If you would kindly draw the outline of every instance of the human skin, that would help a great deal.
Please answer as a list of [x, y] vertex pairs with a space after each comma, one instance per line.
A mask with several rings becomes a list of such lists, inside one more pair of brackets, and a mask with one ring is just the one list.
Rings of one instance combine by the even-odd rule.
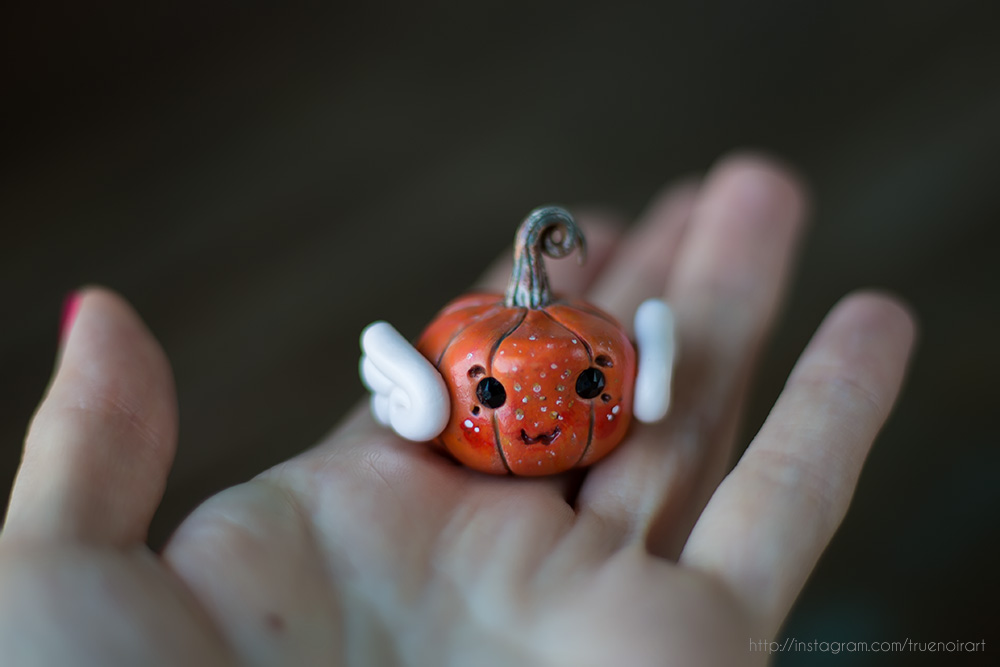
[[[867, 452], [895, 402], [914, 340], [914, 318], [894, 297], [868, 291], [851, 294], [834, 306], [803, 353], [764, 425], [733, 467], [740, 418], [754, 366], [781, 305], [807, 209], [803, 186], [785, 167], [756, 155], [733, 155], [719, 162], [700, 183], [679, 184], [657, 198], [631, 232], [581, 214], [591, 256], [584, 268], [563, 259], [549, 265], [555, 290], [585, 297], [627, 323], [642, 299], [664, 295], [676, 314], [679, 356], [671, 413], [660, 425], [638, 424], [609, 457], [585, 472], [533, 479], [478, 474], [374, 424], [363, 405], [316, 447], [208, 500], [181, 524], [160, 554], [143, 543], [174, 456], [177, 428], [174, 386], [166, 356], [134, 311], [119, 296], [98, 287], [84, 290], [60, 350], [57, 372], [30, 426], [0, 541], [0, 650], [9, 665], [657, 665], [763, 665], [769, 656], [749, 650], [749, 640], [772, 639], [846, 511]], [[478, 287], [502, 289], [510, 263], [501, 259]]]

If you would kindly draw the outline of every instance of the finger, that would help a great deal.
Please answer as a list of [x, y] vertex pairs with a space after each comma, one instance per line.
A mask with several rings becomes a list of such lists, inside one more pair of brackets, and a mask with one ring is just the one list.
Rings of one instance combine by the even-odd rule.
[[619, 244], [606, 269], [589, 294], [591, 301], [617, 318], [624, 327], [631, 328], [633, 317], [640, 303], [649, 298], [663, 295], [676, 252], [681, 242], [698, 193], [698, 184], [694, 181], [687, 181], [671, 187], [658, 197], [643, 215], [638, 227]]
[[710, 172], [693, 208], [668, 278], [667, 299], [675, 315], [678, 361], [670, 416], [661, 425], [636, 425], [628, 442], [591, 473], [581, 492], [580, 503], [612, 522], [624, 522], [630, 539], [643, 540], [654, 554], [674, 558], [698, 513], [726, 469], [750, 370], [766, 332], [772, 323], [790, 274], [791, 259], [802, 225], [806, 198], [795, 177], [771, 161], [747, 156], [726, 158]]
[[66, 336], [58, 370], [32, 422], [25, 444], [23, 458], [12, 492], [4, 534], [8, 538], [74, 539], [122, 545], [143, 540], [152, 516], [159, 503], [175, 450], [177, 421], [174, 387], [170, 368], [162, 349], [130, 306], [114, 293], [100, 289], [89, 289], [78, 294], [77, 313]]
[[802, 355], [765, 424], [736, 467], [716, 491], [692, 533], [682, 555], [682, 563], [708, 571], [726, 581], [762, 621], [765, 635], [776, 631], [843, 517], [855, 488], [864, 459], [897, 398], [914, 338], [914, 324], [908, 312], [892, 298], [864, 292], [847, 298], [833, 309]]
[[[545, 258], [545, 265], [553, 293], [578, 296], [587, 291], [604, 268], [614, 251], [621, 235], [622, 225], [610, 214], [593, 211], [583, 211], [573, 214], [586, 239], [587, 248], [585, 261], [581, 264], [579, 254], [573, 253], [563, 258]], [[503, 292], [507, 288], [513, 264], [512, 249], [501, 254], [476, 284], [476, 290]]]
[[694, 382], [687, 394], [705, 411], [732, 407], [723, 402], [739, 384], [733, 381], [747, 371], [772, 324], [787, 287], [797, 244], [805, 222], [806, 204], [805, 189], [795, 174], [776, 162], [758, 156], [738, 155], [726, 159], [714, 168], [694, 213], [691, 228], [678, 257], [667, 295], [677, 320], [678, 347], [687, 362], [681, 382]]

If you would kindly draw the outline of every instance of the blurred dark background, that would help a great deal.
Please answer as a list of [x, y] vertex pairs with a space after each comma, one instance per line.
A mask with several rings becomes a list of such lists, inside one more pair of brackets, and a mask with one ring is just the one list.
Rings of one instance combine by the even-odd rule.
[[285, 7], [224, 3], [134, 7], [125, 1], [6, 14], [0, 29], [3, 44], [0, 169], [0, 278], [7, 296], [0, 325], [0, 489], [10, 486], [26, 424], [51, 372], [61, 299], [82, 282], [109, 284], [132, 301], [164, 344], [175, 369], [182, 419], [178, 460], [151, 538], [157, 545], [199, 500], [315, 443], [362, 394], [356, 375], [358, 331], [372, 319], [387, 318], [411, 336], [511, 241], [514, 226], [531, 207], [549, 201], [602, 204], [634, 216], [664, 183], [702, 170], [733, 147], [765, 148], [798, 166], [814, 187], [815, 216], [789, 306], [758, 379], [744, 440], [759, 426], [796, 356], [825, 312], [845, 292], [864, 285], [890, 288], [912, 302], [922, 321], [922, 345], [900, 406], [871, 455], [851, 511], [788, 622], [786, 633], [801, 640], [987, 640], [987, 654], [787, 654], [777, 665], [987, 664], [997, 653], [1000, 544], [1000, 432], [996, 419], [1000, 191], [1000, 26], [989, 2], [825, 3], [720, 1], [610, 6], [606, 3], [479, 3], [449, 8], [422, 3]]

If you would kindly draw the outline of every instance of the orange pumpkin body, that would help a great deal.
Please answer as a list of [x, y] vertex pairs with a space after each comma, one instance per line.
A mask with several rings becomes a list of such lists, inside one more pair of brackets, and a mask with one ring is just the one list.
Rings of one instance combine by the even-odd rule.
[[[584, 301], [554, 299], [536, 308], [508, 305], [500, 294], [472, 294], [461, 297], [446, 306], [418, 339], [417, 348], [440, 370], [451, 396], [451, 412], [448, 424], [436, 441], [462, 463], [474, 469], [495, 474], [547, 475], [594, 463], [610, 452], [623, 438], [630, 424], [636, 367], [636, 352], [624, 329], [614, 318]], [[491, 378], [501, 386], [504, 399], [497, 407], [499, 390]], [[493, 392], [481, 393], [485, 381]], [[589, 398], [577, 392], [583, 386], [584, 394], [597, 393]]]

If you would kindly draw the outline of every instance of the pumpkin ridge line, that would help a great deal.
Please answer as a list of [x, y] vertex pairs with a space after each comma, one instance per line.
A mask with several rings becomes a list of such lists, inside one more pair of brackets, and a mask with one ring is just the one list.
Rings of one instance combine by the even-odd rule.
[[527, 314], [527, 308], [519, 308], [522, 312], [519, 320], [514, 326], [498, 338], [493, 345], [487, 358], [488, 368], [488, 373], [492, 376], [492, 367], [497, 351], [504, 340], [515, 332], [525, 321]]
[[593, 364], [594, 357], [590, 346], [583, 336], [578, 333], [567, 325], [560, 321], [545, 309], [540, 309], [544, 314], [555, 323], [567, 331], [579, 341], [581, 342], [584, 347], [590, 361]]
[[514, 474], [505, 457], [500, 440], [500, 431], [497, 422], [496, 412], [494, 411], [492, 415], [492, 423], [496, 448], [501, 461], [504, 467], [509, 474]]
[[447, 351], [459, 336], [470, 327], [475, 324], [498, 311], [502, 307], [502, 303], [498, 303], [486, 311], [469, 319], [463, 325], [459, 326], [449, 339], [442, 349], [434, 365], [439, 370], [444, 357]]
[[587, 444], [584, 448], [582, 454], [574, 465], [574, 467], [578, 467], [586, 456], [593, 441], [595, 421], [595, 407], [592, 400], [590, 403], [590, 415]]
[[[524, 322], [527, 316], [527, 308], [521, 308], [521, 314], [520, 318], [515, 325], [497, 339], [493, 345], [487, 358], [488, 367], [487, 372], [491, 377], [493, 373], [492, 368], [495, 355], [503, 341], [517, 330]], [[492, 423], [496, 448], [501, 461], [508, 473], [514, 474], [507, 461], [504, 454], [500, 438], [500, 430], [498, 426], [496, 411], [494, 410], [492, 414]]]

